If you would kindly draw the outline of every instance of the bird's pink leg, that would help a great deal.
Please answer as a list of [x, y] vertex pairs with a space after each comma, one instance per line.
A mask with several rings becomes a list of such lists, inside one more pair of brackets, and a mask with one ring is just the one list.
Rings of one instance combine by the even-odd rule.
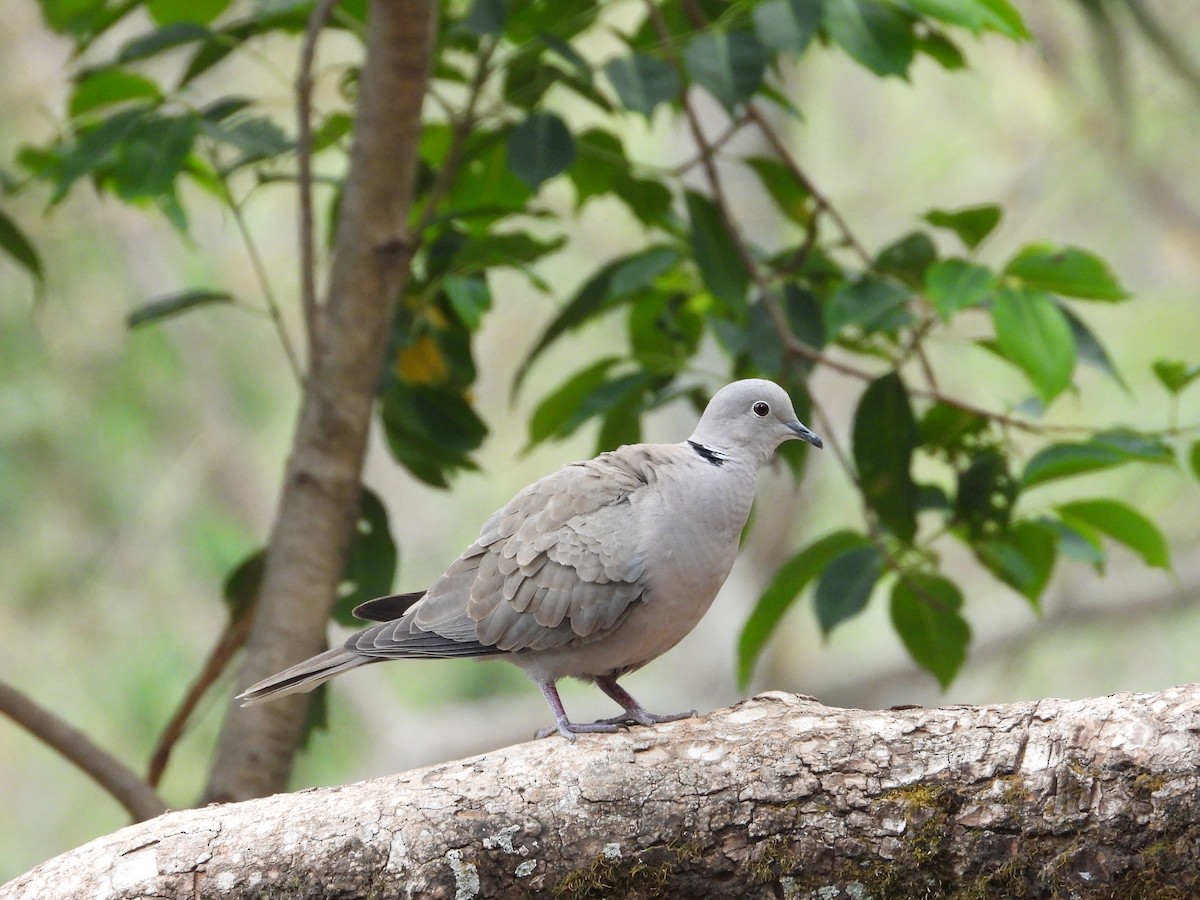
[[602, 720], [594, 724], [601, 725], [616, 725], [632, 722], [637, 724], [646, 725], [679, 720], [697, 716], [696, 709], [680, 713], [662, 715], [648, 712], [636, 699], [618, 684], [613, 677], [596, 677], [595, 682], [603, 692], [626, 710], [626, 715], [607, 720]]
[[620, 730], [620, 725], [615, 723], [600, 722], [584, 724], [573, 723], [569, 721], [553, 680], [537, 682], [555, 717], [556, 725], [539, 730], [535, 735], [535, 739], [547, 737], [556, 731], [570, 741], [574, 742], [576, 733], [612, 733]]

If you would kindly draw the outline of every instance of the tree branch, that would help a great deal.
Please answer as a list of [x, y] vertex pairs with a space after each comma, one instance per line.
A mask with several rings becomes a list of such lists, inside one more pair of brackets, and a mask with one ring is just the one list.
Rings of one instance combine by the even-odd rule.
[[[0, 681], [0, 711], [56, 751], [87, 774], [115, 799], [138, 821], [154, 817], [166, 810], [166, 805], [151, 788], [134, 772], [106, 751], [95, 744], [83, 733], [11, 686]], [[10, 810], [11, 817], [17, 815], [17, 810]]]
[[[360, 78], [354, 144], [340, 212], [321, 340], [310, 367], [279, 506], [266, 557], [263, 581], [238, 685], [248, 685], [322, 649], [358, 512], [361, 470], [396, 300], [404, 287], [413, 248], [407, 225], [411, 207], [422, 105], [430, 66], [436, 5], [429, 0], [373, 0], [369, 7], [366, 56]], [[284, 790], [306, 717], [307, 695], [245, 709], [230, 704], [204, 797], [210, 801], [241, 799]]]
[[296, 85], [297, 125], [297, 146], [301, 301], [307, 332], [309, 361], [315, 358], [320, 342], [321, 322], [316, 290], [315, 255], [313, 229], [312, 125], [311, 121], [312, 77], [317, 41], [338, 0], [320, 0], [310, 14], [301, 48]]
[[253, 618], [252, 612], [248, 610], [228, 624], [212, 649], [204, 665], [160, 735], [147, 767], [147, 781], [151, 787], [157, 788], [175, 745], [185, 732], [187, 725], [203, 697], [218, 680], [234, 655], [246, 643]]
[[237, 898], [272, 894], [332, 898], [372, 896], [451, 898], [508, 896], [752, 898], [1146, 896], [1133, 890], [1168, 884], [1182, 898], [1200, 891], [1200, 684], [1152, 694], [1123, 694], [1081, 701], [1049, 700], [1008, 705], [866, 712], [828, 708], [801, 696], [772, 692], [702, 718], [620, 734], [535, 742], [369, 782], [175, 813], [117, 832], [41, 865], [0, 891], [7, 900], [173, 896]]

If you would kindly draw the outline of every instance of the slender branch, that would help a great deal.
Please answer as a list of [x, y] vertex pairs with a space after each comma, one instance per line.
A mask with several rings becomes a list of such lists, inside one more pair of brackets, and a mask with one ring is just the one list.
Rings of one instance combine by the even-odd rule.
[[749, 122], [749, 116], [746, 112], [737, 118], [731, 120], [725, 131], [708, 144], [708, 154], [701, 152], [690, 160], [667, 169], [666, 174], [672, 177], [681, 177], [696, 166], [704, 164], [705, 157], [719, 150], [741, 131], [744, 126]]
[[279, 305], [272, 289], [265, 265], [258, 250], [242, 212], [241, 206], [233, 196], [225, 177], [221, 173], [217, 161], [210, 148], [209, 157], [223, 199], [230, 210], [246, 249], [266, 306], [280, 339], [283, 350], [297, 383], [303, 384], [302, 368], [284, 323]]
[[223, 673], [236, 652], [244, 645], [249, 634], [253, 616], [252, 611], [248, 610], [235, 620], [230, 622], [219, 637], [203, 667], [193, 681], [183, 699], [161, 733], [149, 762], [146, 779], [149, 785], [156, 788], [160, 782], [175, 745], [185, 732], [187, 725], [204, 695]]
[[829, 216], [842, 234], [846, 244], [852, 248], [868, 269], [874, 268], [874, 258], [855, 235], [844, 218], [801, 168], [757, 105], [752, 102], [747, 104], [747, 115], [758, 127], [772, 149], [794, 178], [813, 199], [819, 211]]
[[150, 819], [166, 811], [166, 805], [153, 789], [134, 772], [109, 753], [95, 744], [83, 733], [8, 684], [0, 681], [0, 711], [41, 741], [55, 750], [87, 774], [129, 812], [137, 822]]
[[418, 240], [435, 218], [438, 205], [448, 192], [461, 166], [466, 143], [476, 123], [476, 109], [484, 86], [491, 72], [490, 62], [498, 44], [494, 39], [482, 43], [476, 70], [468, 89], [466, 102], [461, 115], [452, 119], [451, 141], [445, 158], [438, 170], [434, 181], [426, 195], [424, 207], [414, 234]]
[[312, 116], [311, 108], [313, 83], [312, 72], [318, 38], [338, 0], [320, 0], [313, 9], [308, 21], [301, 49], [296, 82], [298, 187], [299, 191], [299, 229], [301, 298], [307, 334], [309, 359], [314, 358], [320, 338], [321, 322], [316, 289], [315, 254], [313, 231]]

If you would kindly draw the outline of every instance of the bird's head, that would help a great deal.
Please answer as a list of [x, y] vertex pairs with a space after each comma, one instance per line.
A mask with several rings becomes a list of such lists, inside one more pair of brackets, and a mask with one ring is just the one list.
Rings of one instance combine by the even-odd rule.
[[761, 463], [783, 442], [796, 439], [803, 440], [818, 448], [823, 447], [821, 439], [798, 419], [789, 396], [778, 384], [762, 379], [747, 379], [731, 383], [717, 392], [709, 402], [691, 438], [694, 442], [733, 457], [750, 457]]

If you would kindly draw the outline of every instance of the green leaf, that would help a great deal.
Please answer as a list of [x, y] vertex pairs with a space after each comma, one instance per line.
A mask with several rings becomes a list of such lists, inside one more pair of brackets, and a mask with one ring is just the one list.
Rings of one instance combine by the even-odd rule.
[[204, 121], [220, 122], [252, 106], [254, 101], [248, 97], [232, 95], [220, 98], [202, 108], [201, 117]]
[[1051, 575], [1056, 557], [1058, 532], [1042, 522], [1024, 521], [1016, 524], [1005, 534], [991, 539], [977, 548], [978, 557], [998, 577], [1028, 599], [1035, 608], [1039, 606], [1039, 599]]
[[811, 218], [809, 206], [810, 195], [788, 167], [777, 160], [766, 157], [754, 157], [743, 160], [753, 170], [782, 214], [792, 221], [802, 226], [807, 225]]
[[1037, 452], [1026, 464], [1021, 479], [1023, 487], [1028, 488], [1053, 480], [1110, 468], [1131, 461], [1127, 455], [1112, 447], [1094, 442], [1078, 443], [1059, 443], [1048, 446]]
[[615, 135], [601, 129], [589, 129], [576, 137], [576, 155], [568, 173], [576, 192], [576, 206], [581, 207], [590, 197], [607, 195], [614, 190], [614, 185], [623, 177], [627, 177], [630, 165], [620, 141]]
[[903, 541], [910, 542], [916, 533], [916, 507], [918, 492], [911, 475], [911, 461], [918, 434], [906, 387], [898, 373], [894, 372], [873, 381], [863, 394], [855, 414], [852, 439], [854, 459], [864, 500], [876, 512], [882, 525]]
[[487, 433], [487, 428], [473, 408], [462, 391], [453, 387], [433, 384], [411, 384], [395, 378], [383, 392], [382, 415], [385, 436], [393, 456], [419, 480], [436, 487], [448, 487], [448, 474], [457, 470], [478, 468], [468, 455], [481, 444]]
[[120, 110], [103, 120], [80, 129], [76, 141], [62, 152], [61, 165], [46, 168], [44, 174], [55, 177], [56, 183], [51, 202], [58, 203], [67, 193], [74, 181], [85, 175], [112, 165], [117, 158], [123, 145], [133, 142], [139, 130], [153, 114], [149, 105], [139, 105], [135, 107]]
[[1008, 458], [997, 448], [987, 448], [974, 453], [967, 466], [958, 472], [953, 517], [954, 523], [965, 525], [968, 541], [977, 542], [1008, 528], [1011, 512], [1019, 491], [1019, 486], [1009, 473]]
[[1171, 450], [1157, 438], [1124, 431], [1111, 431], [1098, 434], [1086, 442], [1066, 442], [1049, 445], [1036, 453], [1027, 463], [1021, 477], [1022, 487], [1028, 488], [1054, 480], [1107, 469], [1131, 462], [1145, 462], [1170, 465], [1174, 460]]
[[1192, 444], [1189, 456], [1189, 460], [1193, 473], [1197, 479], [1200, 479], [1200, 439]]
[[915, 52], [915, 43], [911, 19], [896, 7], [881, 0], [825, 0], [824, 26], [831, 39], [855, 60], [879, 76], [892, 75], [906, 77]]
[[673, 198], [667, 187], [660, 182], [653, 179], [635, 178], [627, 172], [619, 176], [614, 185], [615, 193], [644, 225], [657, 227], [674, 226], [675, 220], [672, 208]]
[[1132, 460], [1151, 463], [1172, 465], [1176, 462], [1171, 447], [1155, 434], [1146, 434], [1126, 428], [1115, 428], [1094, 434], [1092, 441], [1115, 449], [1124, 454]]
[[363, 485], [355, 530], [348, 553], [345, 569], [332, 615], [335, 620], [344, 625], [354, 625], [359, 622], [350, 612], [358, 605], [391, 592], [398, 561], [398, 549], [390, 531], [386, 507], [374, 492]]
[[469, 331], [476, 331], [481, 326], [483, 314], [492, 307], [492, 297], [486, 279], [480, 276], [466, 277], [447, 275], [442, 284], [452, 307], [462, 323]]
[[988, 430], [988, 420], [977, 413], [944, 403], [939, 402], [932, 405], [923, 415], [919, 427], [920, 443], [931, 448], [939, 448], [950, 454], [954, 454], [967, 448], [968, 442]]
[[1023, 370], [1041, 398], [1048, 403], [1070, 385], [1076, 357], [1074, 338], [1069, 324], [1062, 311], [1049, 294], [1037, 289], [1002, 288], [993, 295], [992, 315], [999, 349], [1002, 355]]
[[595, 317], [617, 306], [677, 263], [680, 257], [675, 247], [655, 246], [616, 260], [595, 273], [566, 304], [542, 334], [518, 369], [513, 380], [513, 393], [518, 391], [532, 363], [553, 343], [562, 335], [581, 326]]
[[992, 204], [984, 204], [952, 210], [933, 209], [926, 213], [923, 218], [928, 224], [954, 232], [969, 250], [975, 250], [1000, 222], [1002, 212], [999, 206]]
[[43, 272], [40, 258], [36, 250], [24, 233], [9, 216], [0, 209], [0, 247], [16, 262], [40, 283], [44, 281]]
[[704, 330], [704, 316], [695, 309], [697, 305], [684, 295], [655, 292], [631, 304], [627, 328], [633, 357], [648, 370], [672, 374], [684, 368], [698, 349]]
[[83, 37], [93, 33], [94, 23], [103, 15], [106, 4], [105, 0], [40, 0], [39, 5], [48, 25], [57, 32], [70, 34], [77, 37]]
[[1177, 360], [1159, 359], [1152, 364], [1153, 372], [1169, 393], [1177, 395], [1200, 376], [1200, 365], [1194, 366], [1189, 369], [1186, 363]]
[[917, 51], [928, 56], [937, 62], [940, 66], [948, 71], [957, 71], [966, 68], [966, 60], [961, 50], [946, 35], [931, 29], [917, 37], [916, 46]]
[[993, 274], [986, 268], [958, 259], [948, 259], [937, 262], [925, 272], [925, 293], [943, 321], [948, 321], [960, 310], [981, 306], [993, 287]]
[[1170, 556], [1168, 544], [1161, 532], [1152, 521], [1123, 502], [1106, 499], [1076, 501], [1055, 507], [1064, 522], [1070, 525], [1081, 523], [1094, 529], [1125, 545], [1141, 556], [1148, 566], [1170, 569]]
[[1029, 244], [1009, 261], [1003, 270], [1005, 274], [1017, 279], [1027, 287], [1077, 298], [1108, 301], [1112, 302], [1127, 299], [1130, 295], [1119, 283], [1105, 262], [1093, 254], [1078, 248], [1045, 243]]
[[672, 101], [679, 95], [681, 88], [680, 76], [671, 65], [657, 58], [641, 53], [636, 53], [630, 56], [612, 59], [604, 67], [604, 71], [616, 92], [621, 103], [626, 109], [640, 113], [649, 118], [658, 104]]
[[917, 286], [921, 285], [926, 271], [937, 260], [937, 251], [933, 242], [926, 233], [917, 231], [907, 235], [883, 249], [877, 256], [875, 262], [875, 271], [894, 275], [907, 283]]
[[507, 16], [506, 3], [502, 0], [473, 0], [464, 20], [464, 24], [469, 31], [479, 37], [488, 36], [497, 36], [502, 32]]
[[124, 63], [146, 59], [183, 45], [209, 39], [212, 33], [205, 26], [192, 22], [176, 22], [161, 27], [150, 33], [141, 35], [125, 44], [117, 56], [117, 62]]
[[166, 25], [178, 22], [190, 22], [206, 24], [214, 20], [229, 7], [231, 0], [146, 0], [146, 7], [152, 19], [159, 25]]
[[233, 169], [252, 162], [280, 155], [291, 150], [294, 144], [276, 123], [264, 116], [245, 116], [233, 119], [225, 118], [216, 121], [205, 119], [201, 122], [201, 131], [212, 139], [242, 151], [239, 159], [228, 168]]
[[823, 634], [827, 636], [838, 625], [862, 612], [882, 571], [883, 558], [875, 546], [867, 545], [844, 550], [827, 564], [817, 584], [814, 599], [817, 617]]
[[803, 590], [833, 559], [850, 550], [867, 546], [866, 537], [844, 529], [825, 536], [797, 553], [781, 566], [757, 602], [739, 637], [737, 659], [738, 684], [742, 688], [746, 687], [763, 648], [785, 613], [795, 601]]
[[565, 171], [575, 158], [575, 143], [563, 120], [555, 114], [536, 111], [509, 133], [507, 141], [508, 163], [510, 170], [535, 192], [545, 181]]
[[621, 360], [617, 357], [609, 355], [572, 376], [555, 390], [542, 399], [531, 415], [529, 423], [529, 436], [526, 449], [553, 437], [567, 436], [577, 425], [569, 428], [565, 424], [580, 408], [583, 398], [604, 383], [613, 367]]
[[1068, 321], [1076, 346], [1078, 361], [1098, 369], [1108, 375], [1119, 385], [1128, 391], [1127, 385], [1100, 340], [1081, 318], [1077, 316], [1065, 303], [1058, 303], [1059, 307]]
[[751, 32], [728, 32], [710, 30], [701, 32], [691, 39], [683, 49], [688, 74], [693, 81], [707, 89], [729, 111], [750, 98], [759, 89], [768, 60], [765, 48]]
[[890, 606], [892, 623], [911, 656], [920, 666], [933, 674], [943, 688], [948, 687], [963, 664], [970, 637], [970, 628], [959, 612], [963, 603], [961, 592], [952, 582], [940, 576], [914, 573], [902, 576], [893, 587]]
[[230, 571], [223, 584], [222, 597], [229, 612], [230, 620], [235, 622], [251, 609], [260, 589], [265, 566], [266, 548], [260, 548], [249, 555]]
[[1078, 521], [1069, 525], [1060, 520], [1046, 519], [1039, 519], [1055, 529], [1058, 535], [1059, 549], [1064, 557], [1093, 566], [1097, 572], [1103, 572], [1106, 558], [1099, 533]]
[[844, 285], [832, 296], [826, 305], [825, 314], [826, 333], [832, 337], [847, 327], [857, 327], [865, 334], [880, 332], [893, 333], [914, 321], [907, 308], [911, 295], [910, 291], [894, 282], [868, 277]]
[[990, 30], [1015, 40], [1027, 38], [1028, 34], [1018, 12], [1005, 0], [902, 0], [903, 4], [920, 14], [965, 28], [976, 34], [982, 31]]
[[523, 452], [544, 441], [568, 436], [590, 418], [605, 414], [629, 401], [636, 394], [642, 391], [650, 378], [645, 372], [638, 372], [609, 379], [609, 372], [620, 360], [616, 357], [606, 357], [571, 377], [541, 401], [531, 416], [529, 424], [529, 440]]
[[175, 179], [182, 170], [190, 154], [199, 126], [197, 117], [190, 115], [156, 117], [146, 122], [134, 139], [121, 148], [112, 170], [116, 192], [124, 199], [154, 198], [172, 192]]
[[160, 101], [163, 95], [157, 84], [145, 76], [119, 68], [112, 67], [94, 71], [81, 79], [76, 83], [69, 105], [69, 116], [75, 118], [95, 109], [132, 100]]
[[608, 295], [613, 298], [624, 298], [652, 285], [657, 278], [667, 272], [679, 262], [681, 257], [679, 251], [674, 247], [663, 245], [650, 247], [617, 260], [606, 268], [610, 276], [606, 290]]
[[508, 267], [521, 268], [560, 248], [565, 241], [561, 236], [543, 240], [523, 232], [500, 233], [488, 232], [478, 237], [473, 237], [463, 244], [454, 256], [454, 267], [456, 274], [463, 275], [496, 267]]
[[705, 287], [713, 296], [737, 309], [743, 304], [750, 281], [750, 274], [736, 248], [728, 226], [716, 205], [708, 197], [693, 191], [686, 191], [685, 197], [691, 228], [695, 261]]
[[771, 0], [755, 7], [752, 13], [753, 28], [759, 40], [773, 55], [785, 52], [800, 55], [806, 50], [821, 23], [823, 5], [821, 0]]
[[131, 311], [126, 318], [127, 327], [131, 329], [177, 315], [195, 308], [216, 303], [232, 303], [234, 298], [228, 292], [200, 289], [176, 293], [153, 299]]

